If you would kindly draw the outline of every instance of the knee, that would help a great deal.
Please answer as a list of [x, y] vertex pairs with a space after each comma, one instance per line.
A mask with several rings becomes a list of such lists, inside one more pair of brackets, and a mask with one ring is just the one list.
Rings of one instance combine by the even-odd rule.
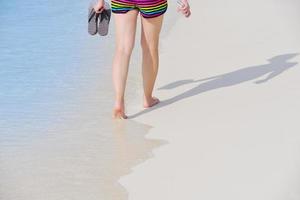
[[118, 44], [116, 47], [116, 48], [117, 53], [124, 54], [122, 55], [130, 56], [133, 50], [134, 46], [134, 44]]
[[151, 41], [149, 42], [144, 39], [142, 39], [141, 42], [141, 47], [144, 53], [145, 52], [154, 52], [152, 53], [158, 52], [158, 46], [157, 42]]

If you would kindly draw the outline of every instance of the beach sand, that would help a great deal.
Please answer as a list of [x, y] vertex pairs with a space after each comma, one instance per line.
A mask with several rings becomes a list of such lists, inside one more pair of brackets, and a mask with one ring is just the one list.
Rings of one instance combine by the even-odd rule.
[[[92, 37], [87, 34], [86, 19], [88, 1], [71, 2], [55, 0], [38, 4], [32, 0], [19, 2], [9, 1], [1, 2], [0, 49], [0, 105], [0, 200], [60, 200], [64, 199], [81, 200], [157, 200], [198, 199], [215, 200], [219, 199], [242, 200], [300, 200], [299, 164], [300, 138], [299, 134], [300, 86], [300, 38], [299, 12], [300, 4], [298, 0], [285, 0], [245, 1], [235, 0], [219, 1], [213, 0], [191, 1], [192, 15], [187, 20], [175, 12], [176, 1], [169, 1], [170, 7], [165, 17], [160, 46], [160, 67], [154, 94], [163, 102], [150, 109], [142, 110], [142, 83], [139, 45], [135, 49], [131, 62], [126, 93], [126, 103], [129, 120], [119, 121], [111, 120], [113, 92], [111, 81], [111, 62], [114, 46], [114, 30], [113, 25], [107, 38]], [[137, 30], [137, 45], [141, 31]]]
[[231, 0], [226, 1], [206, 0], [202, 1], [191, 1], [192, 15], [187, 19], [181, 17], [176, 23], [167, 37], [162, 40], [160, 63], [160, 69], [156, 85], [155, 95], [161, 99], [161, 103], [151, 109], [141, 110], [139, 106], [133, 106], [129, 111], [130, 119], [153, 126], [146, 138], [164, 140], [169, 143], [154, 150], [154, 157], [133, 168], [133, 173], [120, 178], [120, 183], [128, 190], [129, 200], [170, 200], [195, 199], [217, 200], [221, 199], [240, 200], [300, 200], [300, 194], [300, 150], [300, 128], [299, 124], [300, 112], [300, 33], [299, 14], [300, 2], [295, 0], [280, 1], [276, 0], [259, 1], [255, 0], [249, 1]]

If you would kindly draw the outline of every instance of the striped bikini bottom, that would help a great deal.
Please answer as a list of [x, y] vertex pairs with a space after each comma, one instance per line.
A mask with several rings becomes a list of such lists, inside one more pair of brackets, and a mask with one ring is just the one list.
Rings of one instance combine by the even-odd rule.
[[159, 16], [165, 13], [168, 7], [167, 0], [111, 0], [111, 4], [112, 12], [115, 13], [126, 13], [131, 10], [134, 9], [138, 9], [143, 17], [147, 18], [151, 18]]

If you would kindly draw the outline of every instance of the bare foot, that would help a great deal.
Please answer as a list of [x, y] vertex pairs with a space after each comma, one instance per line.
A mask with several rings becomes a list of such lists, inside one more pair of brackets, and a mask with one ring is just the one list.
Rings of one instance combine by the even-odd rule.
[[113, 116], [111, 116], [115, 119], [127, 119], [128, 117], [126, 114], [125, 116], [124, 109], [125, 108], [115, 107], [113, 111]]
[[159, 103], [160, 102], [158, 98], [154, 97], [152, 97], [152, 98], [148, 100], [146, 98], [144, 101], [144, 108], [149, 108]]

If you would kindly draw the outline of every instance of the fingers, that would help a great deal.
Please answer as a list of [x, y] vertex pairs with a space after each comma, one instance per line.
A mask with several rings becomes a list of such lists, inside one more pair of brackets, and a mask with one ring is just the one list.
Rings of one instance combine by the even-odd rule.
[[104, 3], [100, 1], [92, 7], [94, 8], [94, 9], [96, 13], [101, 13], [104, 9]]
[[189, 7], [183, 8], [179, 7], [178, 6], [177, 11], [180, 12], [184, 13], [189, 12], [190, 8], [189, 10]]
[[180, 5], [180, 7], [182, 10], [186, 10], [188, 7], [188, 5], [187, 4], [184, 4]]
[[186, 13], [188, 14], [185, 14], [185, 17], [189, 17], [191, 14], [190, 10], [189, 12]]
[[183, 12], [181, 13], [185, 15], [185, 17], [189, 17], [191, 15], [190, 8], [190, 7], [187, 1], [183, 0], [183, 2], [179, 0], [177, 2], [179, 6], [177, 8], [177, 12]]
[[187, 9], [188, 8], [188, 4], [181, 2], [183, 1], [178, 0], [177, 2], [179, 6], [178, 8], [181, 10]]
[[189, 9], [183, 9], [182, 12], [184, 14], [189, 12]]
[[191, 14], [190, 10], [189, 9], [184, 11], [183, 10], [183, 14], [186, 16], [184, 17], [189, 17]]
[[95, 8], [97, 9], [94, 8], [96, 13], [101, 13], [104, 9], [104, 7], [103, 7], [99, 9]]

